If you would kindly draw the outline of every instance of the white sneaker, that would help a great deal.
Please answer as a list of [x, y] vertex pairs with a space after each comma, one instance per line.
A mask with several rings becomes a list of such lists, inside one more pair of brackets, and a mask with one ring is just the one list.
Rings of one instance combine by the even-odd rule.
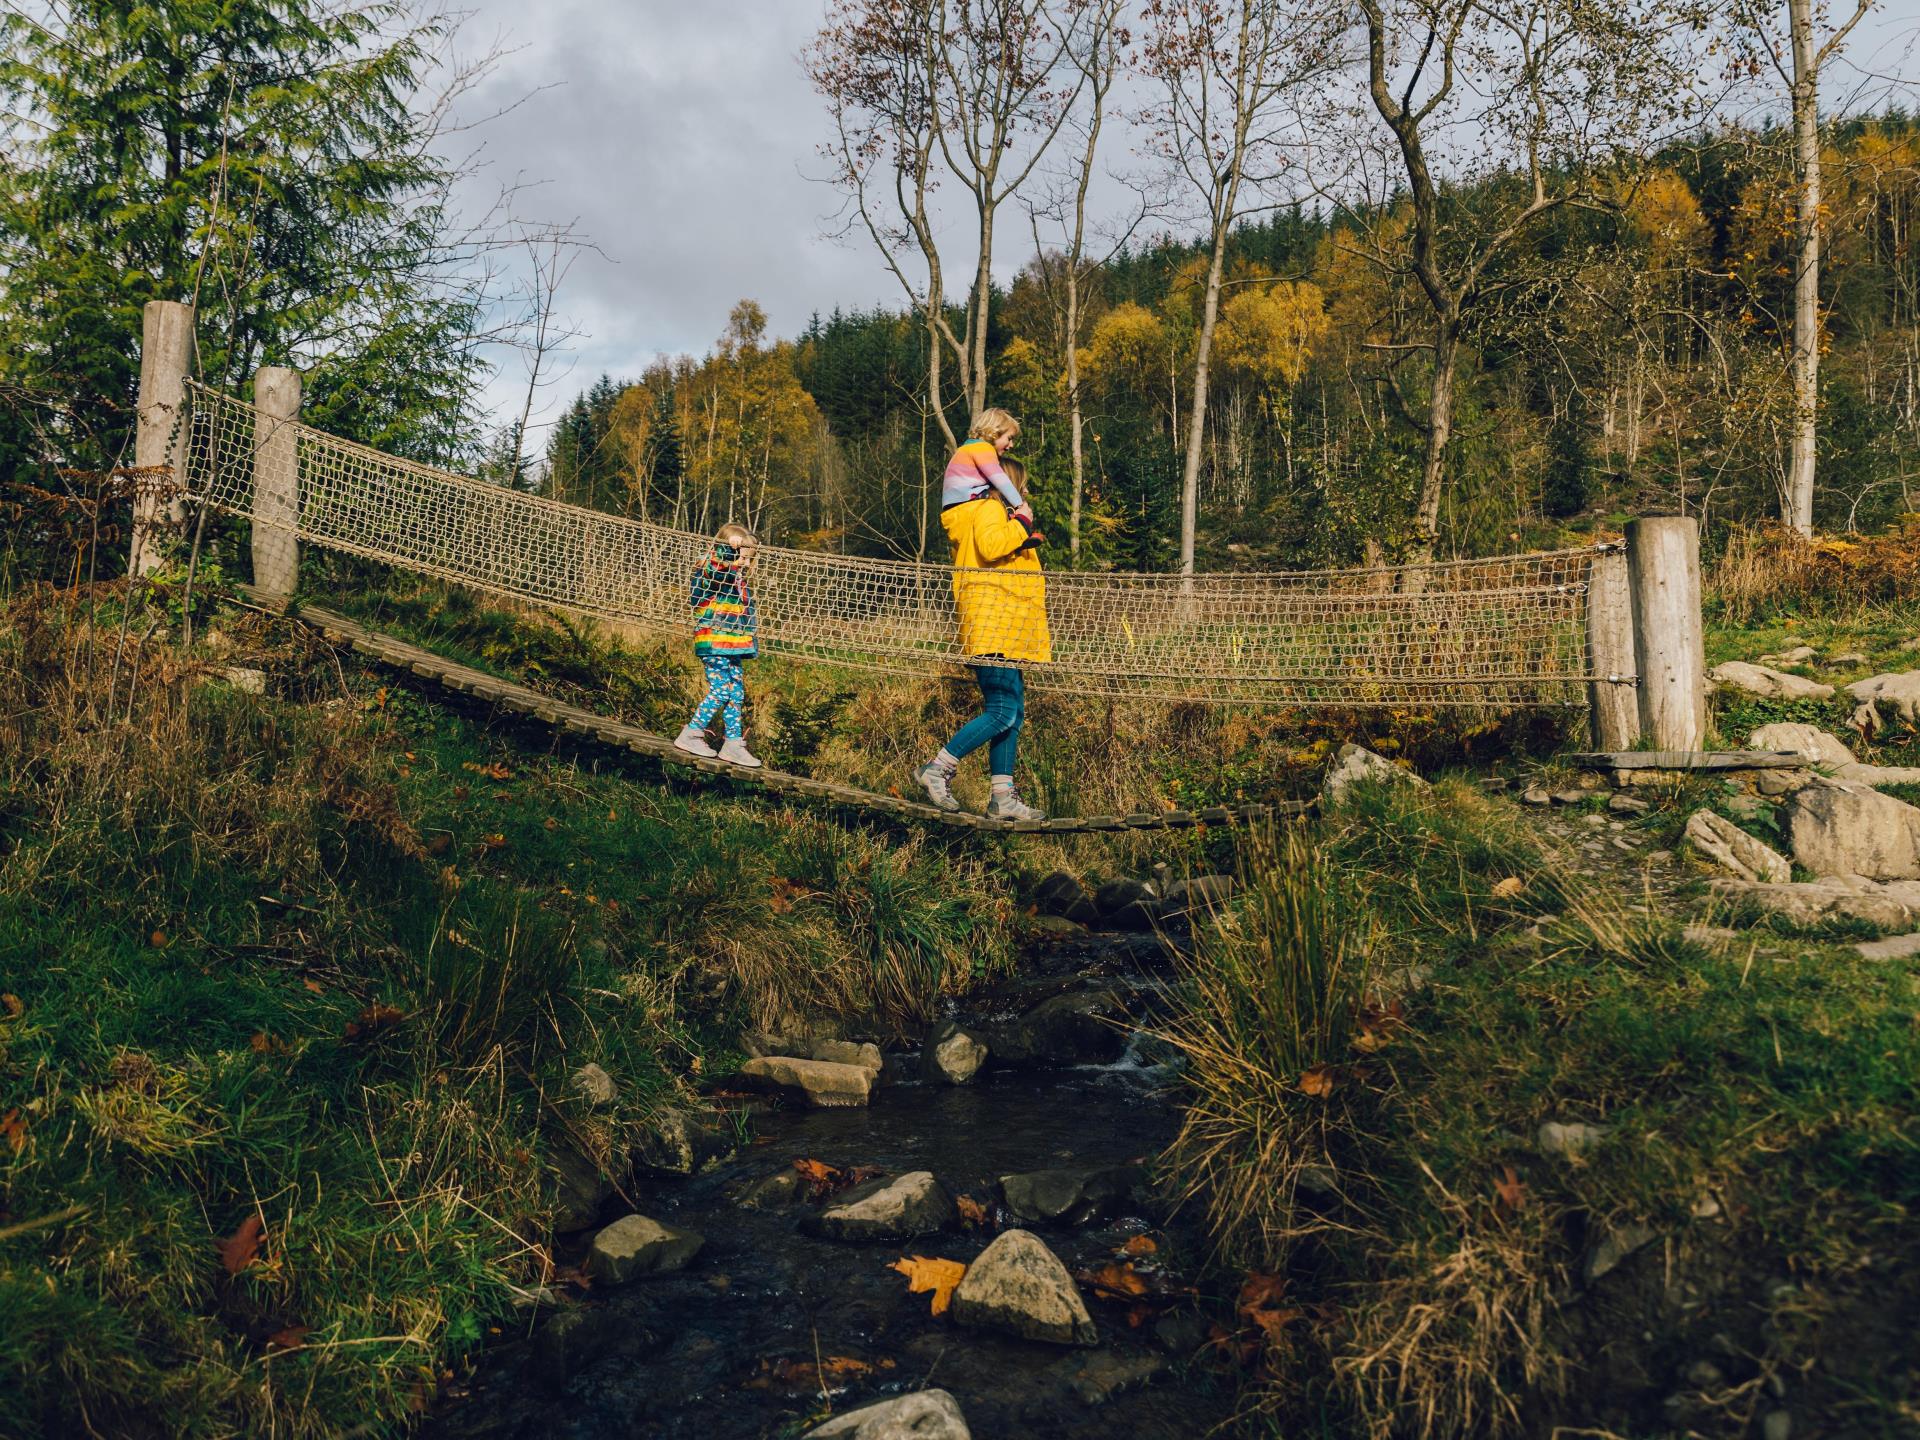
[[932, 804], [944, 812], [957, 812], [961, 807], [951, 791], [950, 784], [951, 776], [935, 764], [930, 762], [917, 770], [915, 778], [926, 792]]
[[688, 724], [673, 741], [674, 748], [704, 758], [716, 758], [717, 753], [708, 741], [704, 732]]
[[723, 743], [718, 753], [720, 760], [745, 768], [762, 768], [762, 762], [748, 751], [744, 741], [740, 739], [727, 739]]

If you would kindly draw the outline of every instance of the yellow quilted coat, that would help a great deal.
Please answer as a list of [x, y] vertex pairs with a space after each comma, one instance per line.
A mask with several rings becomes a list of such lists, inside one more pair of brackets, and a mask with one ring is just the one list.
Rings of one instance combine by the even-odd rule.
[[955, 569], [953, 584], [962, 647], [966, 656], [1046, 663], [1053, 658], [1045, 607], [1045, 583], [1036, 551], [1022, 548], [1030, 533], [998, 498], [989, 496], [945, 509], [941, 520], [951, 542]]

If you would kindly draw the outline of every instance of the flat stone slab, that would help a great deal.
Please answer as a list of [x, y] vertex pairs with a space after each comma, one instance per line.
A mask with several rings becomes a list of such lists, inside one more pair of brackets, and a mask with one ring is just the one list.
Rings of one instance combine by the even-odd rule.
[[902, 1239], [936, 1233], [957, 1220], [957, 1209], [950, 1195], [928, 1171], [914, 1171], [895, 1177], [881, 1177], [852, 1187], [816, 1215], [808, 1217], [805, 1229], [824, 1238], [857, 1241]]
[[868, 1105], [877, 1071], [862, 1065], [779, 1056], [763, 1056], [748, 1060], [740, 1068], [737, 1077], [751, 1088], [769, 1091], [801, 1099], [817, 1109]]
[[584, 1267], [597, 1283], [620, 1284], [643, 1275], [680, 1270], [693, 1259], [704, 1245], [704, 1237], [665, 1225], [641, 1215], [629, 1215], [612, 1223], [594, 1235]]
[[1863, 957], [1872, 960], [1900, 959], [1920, 956], [1920, 931], [1858, 943], [1853, 947]]
[[1093, 1168], [1061, 1168], [1001, 1176], [1000, 1183], [1007, 1210], [1023, 1222], [1056, 1222], [1072, 1225], [1084, 1224], [1120, 1213], [1133, 1199], [1146, 1178], [1143, 1166], [1123, 1165]]
[[1593, 770], [1731, 771], [1776, 768], [1806, 768], [1816, 763], [1816, 757], [1802, 752], [1766, 750], [1740, 750], [1736, 751], [1659, 751], [1581, 752], [1568, 757], [1569, 763], [1578, 768]]

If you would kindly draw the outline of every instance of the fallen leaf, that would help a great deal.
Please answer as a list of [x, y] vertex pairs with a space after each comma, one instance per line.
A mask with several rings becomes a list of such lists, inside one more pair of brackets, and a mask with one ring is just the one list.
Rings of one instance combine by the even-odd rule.
[[979, 1226], [987, 1223], [987, 1211], [984, 1203], [967, 1194], [960, 1194], [955, 1197], [956, 1206], [963, 1222], [968, 1225]]
[[325, 989], [319, 982], [311, 978], [307, 978], [302, 981], [304, 988], [315, 994], [325, 994]]
[[9, 1018], [20, 1018], [24, 1012], [24, 1004], [16, 994], [10, 993], [0, 994], [0, 1007], [4, 1007]]
[[1491, 889], [1491, 896], [1496, 899], [1508, 899], [1516, 897], [1525, 891], [1525, 882], [1518, 877], [1510, 876], [1497, 882]]
[[914, 1256], [898, 1260], [888, 1267], [910, 1279], [910, 1293], [932, 1292], [931, 1314], [936, 1317], [946, 1313], [953, 1293], [968, 1269], [964, 1263], [945, 1259]]
[[1109, 1262], [1091, 1270], [1083, 1272], [1076, 1278], [1093, 1289], [1097, 1298], [1124, 1301], [1147, 1294], [1148, 1287], [1131, 1262]]
[[0, 1117], [0, 1136], [4, 1136], [8, 1142], [12, 1153], [17, 1155], [24, 1147], [27, 1137], [27, 1125], [21, 1118], [20, 1108], [16, 1107], [9, 1110], [4, 1117]]
[[1155, 1254], [1158, 1248], [1157, 1244], [1149, 1235], [1138, 1234], [1129, 1238], [1120, 1249], [1120, 1253], [1135, 1257]]
[[552, 831], [558, 828], [558, 822], [554, 817], [549, 816], [544, 819], [543, 825], [546, 830]]
[[606, 816], [607, 822], [613, 822], [617, 820], [617, 811], [611, 806]]
[[1517, 1213], [1525, 1207], [1527, 1191], [1510, 1164], [1504, 1167], [1504, 1176], [1494, 1186], [1497, 1203], [1509, 1212]]
[[881, 1370], [894, 1369], [894, 1361], [884, 1358], [876, 1363], [849, 1356], [828, 1356], [823, 1358], [799, 1357], [778, 1360], [762, 1356], [756, 1375], [746, 1382], [748, 1388], [765, 1389], [826, 1390], [843, 1388], [850, 1382]]
[[453, 837], [444, 831], [430, 837], [426, 843], [426, 849], [429, 855], [436, 856], [444, 856], [451, 847]]
[[268, 1336], [266, 1342], [269, 1348], [284, 1350], [296, 1350], [303, 1347], [305, 1338], [310, 1332], [311, 1327], [303, 1325], [290, 1325]]
[[363, 1009], [354, 1021], [348, 1023], [343, 1036], [351, 1041], [371, 1036], [405, 1019], [405, 1013], [394, 1006], [379, 1002], [371, 1002]]
[[1302, 1073], [1298, 1083], [1299, 1089], [1308, 1096], [1322, 1098], [1330, 1094], [1335, 1085], [1335, 1073], [1332, 1067], [1323, 1065], [1312, 1067]]
[[503, 848], [508, 844], [503, 833], [497, 832], [482, 835], [479, 843], [484, 849], [495, 850]]
[[1286, 1281], [1283, 1276], [1251, 1271], [1246, 1277], [1236, 1299], [1236, 1308], [1239, 1313], [1250, 1318], [1252, 1313], [1260, 1309], [1279, 1305], [1285, 1295]]
[[250, 1049], [257, 1054], [267, 1054], [271, 1047], [271, 1038], [264, 1032], [256, 1032], [249, 1040]]
[[151, 934], [149, 938], [150, 945], [155, 948], [164, 948], [168, 942], [168, 937], [163, 930], [156, 929]]
[[506, 766], [497, 762], [483, 764], [474, 762], [462, 762], [463, 769], [495, 781], [504, 781], [512, 778], [512, 771]]
[[223, 1267], [230, 1275], [238, 1275], [252, 1264], [257, 1257], [264, 1237], [263, 1223], [257, 1212], [247, 1215], [230, 1237], [219, 1242], [218, 1249]]

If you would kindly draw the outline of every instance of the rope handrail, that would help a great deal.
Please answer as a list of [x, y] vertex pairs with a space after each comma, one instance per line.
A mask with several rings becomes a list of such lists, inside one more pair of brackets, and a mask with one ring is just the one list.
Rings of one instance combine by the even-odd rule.
[[[1050, 638], [1050, 661], [1016, 660], [1034, 687], [1092, 695], [1288, 705], [1573, 705], [1594, 675], [1586, 638], [1587, 577], [1606, 545], [1489, 559], [1323, 571], [1289, 570], [1182, 575], [1066, 571], [1037, 576], [763, 546], [751, 580], [762, 644], [769, 653], [869, 670], [938, 675], [971, 658], [956, 620], [956, 588], [1016, 643], [982, 646], [990, 653], [1030, 654], [1029, 627]], [[187, 492], [205, 505], [255, 522], [256, 532], [309, 542], [490, 592], [669, 635], [689, 634], [688, 580], [709, 549], [710, 538], [514, 490], [397, 457], [294, 421], [267, 420], [238, 398], [189, 382], [182, 478]], [[292, 456], [291, 504], [256, 483], [267, 451]]]

